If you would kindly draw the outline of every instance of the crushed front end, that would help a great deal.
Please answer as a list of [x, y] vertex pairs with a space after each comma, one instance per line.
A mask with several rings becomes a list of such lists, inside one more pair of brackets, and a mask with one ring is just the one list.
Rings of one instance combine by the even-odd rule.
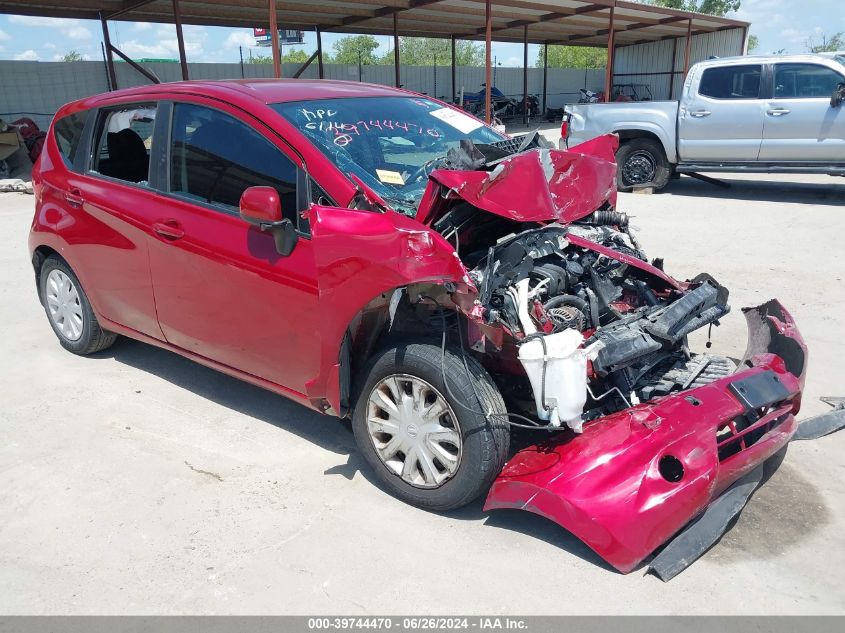
[[457, 338], [490, 372], [506, 399], [510, 423], [537, 429], [545, 439], [515, 453], [493, 484], [484, 509], [517, 508], [540, 514], [564, 526], [620, 571], [628, 572], [700, 513], [730, 485], [782, 448], [794, 434], [806, 364], [806, 348], [789, 313], [776, 300], [745, 311], [749, 327], [749, 347], [742, 361], [689, 349], [688, 335], [703, 328], [710, 329], [729, 313], [728, 290], [706, 273], [682, 282], [665, 273], [662, 260], [648, 260], [630, 227], [627, 216], [615, 210], [615, 137], [609, 135], [562, 153], [527, 139], [516, 152], [466, 144], [448, 158], [446, 168], [435, 171], [416, 217], [453, 244], [466, 273], [464, 285], [434, 299], [429, 291], [420, 294], [462, 315], [448, 327], [467, 331]]

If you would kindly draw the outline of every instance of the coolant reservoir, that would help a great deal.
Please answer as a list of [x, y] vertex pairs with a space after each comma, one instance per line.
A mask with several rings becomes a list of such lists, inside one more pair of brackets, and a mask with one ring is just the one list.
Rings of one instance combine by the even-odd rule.
[[[544, 356], [543, 341], [536, 338], [520, 346], [518, 356], [529, 378], [534, 394], [538, 417], [554, 426], [565, 424], [580, 434], [582, 428], [582, 415], [587, 396], [587, 360], [595, 355], [599, 350], [595, 344], [586, 349], [581, 348], [584, 338], [576, 329], [568, 329], [561, 332], [544, 336], [546, 352]], [[543, 389], [543, 371], [545, 363], [545, 389]]]

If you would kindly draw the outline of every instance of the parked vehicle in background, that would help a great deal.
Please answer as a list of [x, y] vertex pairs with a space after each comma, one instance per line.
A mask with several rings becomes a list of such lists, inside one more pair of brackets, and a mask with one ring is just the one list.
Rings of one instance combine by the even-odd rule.
[[580, 94], [578, 103], [598, 103], [603, 102], [604, 98], [604, 92], [600, 91], [597, 92], [589, 90], [585, 88], [582, 88], [578, 90]]
[[612, 101], [617, 102], [630, 102], [649, 101], [653, 100], [653, 96], [650, 87], [646, 84], [614, 84], [611, 94], [613, 95]]
[[845, 68], [841, 56], [798, 55], [723, 58], [701, 62], [692, 67], [684, 84], [681, 101], [653, 101], [649, 103], [568, 105], [568, 143], [573, 144], [610, 132], [620, 135], [620, 145], [617, 156], [619, 186], [623, 188], [638, 186], [664, 187], [674, 173], [697, 172], [811, 173], [845, 176], [845, 111], [838, 96], [845, 82]]

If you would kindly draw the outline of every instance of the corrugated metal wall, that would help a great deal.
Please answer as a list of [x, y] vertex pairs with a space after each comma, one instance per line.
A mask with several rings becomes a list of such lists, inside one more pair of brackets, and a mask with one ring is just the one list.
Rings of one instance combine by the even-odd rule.
[[[617, 48], [614, 66], [614, 84], [648, 84], [655, 100], [678, 99], [682, 88], [686, 37], [645, 43]], [[713, 56], [724, 57], [739, 55], [743, 53], [744, 39], [744, 31], [740, 28], [692, 36], [690, 65]], [[671, 63], [674, 49], [674, 65]]]
[[[90, 95], [108, 91], [105, 63], [96, 61], [59, 62], [0, 61], [0, 117], [10, 121], [25, 115], [31, 117], [42, 127], [46, 127], [57, 109], [63, 104]], [[579, 87], [600, 90], [604, 80], [604, 70], [555, 69], [548, 70], [548, 107], [558, 107], [577, 100]], [[435, 90], [435, 67], [401, 66], [401, 77], [404, 88], [451, 100], [451, 74], [449, 66], [437, 66]], [[188, 65], [191, 79], [271, 78], [272, 64], [236, 64], [193, 63]], [[496, 68], [494, 84], [506, 94], [516, 96], [522, 95], [522, 68]], [[457, 67], [456, 88], [459, 93], [462, 86], [466, 93], [480, 91], [485, 69], [479, 67]], [[389, 65], [361, 66], [362, 81], [393, 86], [394, 68]], [[150, 82], [126, 63], [115, 63], [117, 81], [120, 88], [145, 85]], [[164, 82], [181, 80], [180, 64], [158, 62], [142, 64]], [[326, 78], [359, 81], [359, 66], [327, 64], [325, 70]], [[542, 68], [528, 68], [528, 93], [542, 95]], [[315, 61], [303, 74], [302, 78], [317, 78], [317, 65]], [[298, 64], [284, 64], [283, 75], [289, 77], [299, 68]]]

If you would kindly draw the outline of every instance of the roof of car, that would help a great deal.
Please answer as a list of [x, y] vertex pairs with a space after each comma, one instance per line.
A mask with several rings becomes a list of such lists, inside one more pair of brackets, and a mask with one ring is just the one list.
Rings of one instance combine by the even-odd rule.
[[102, 99], [127, 96], [148, 98], [166, 92], [178, 92], [216, 97], [225, 100], [241, 98], [253, 99], [265, 104], [306, 100], [359, 97], [374, 97], [407, 96], [410, 92], [386, 86], [351, 81], [295, 79], [245, 79], [243, 80], [189, 81], [167, 83], [124, 89], [100, 95]]
[[757, 55], [722, 57], [717, 57], [699, 62], [702, 65], [726, 65], [746, 63], [772, 63], [779, 62], [783, 63], [798, 62], [824, 61], [826, 62], [833, 61], [832, 56], [826, 55], [806, 53], [808, 54], [776, 55]]

